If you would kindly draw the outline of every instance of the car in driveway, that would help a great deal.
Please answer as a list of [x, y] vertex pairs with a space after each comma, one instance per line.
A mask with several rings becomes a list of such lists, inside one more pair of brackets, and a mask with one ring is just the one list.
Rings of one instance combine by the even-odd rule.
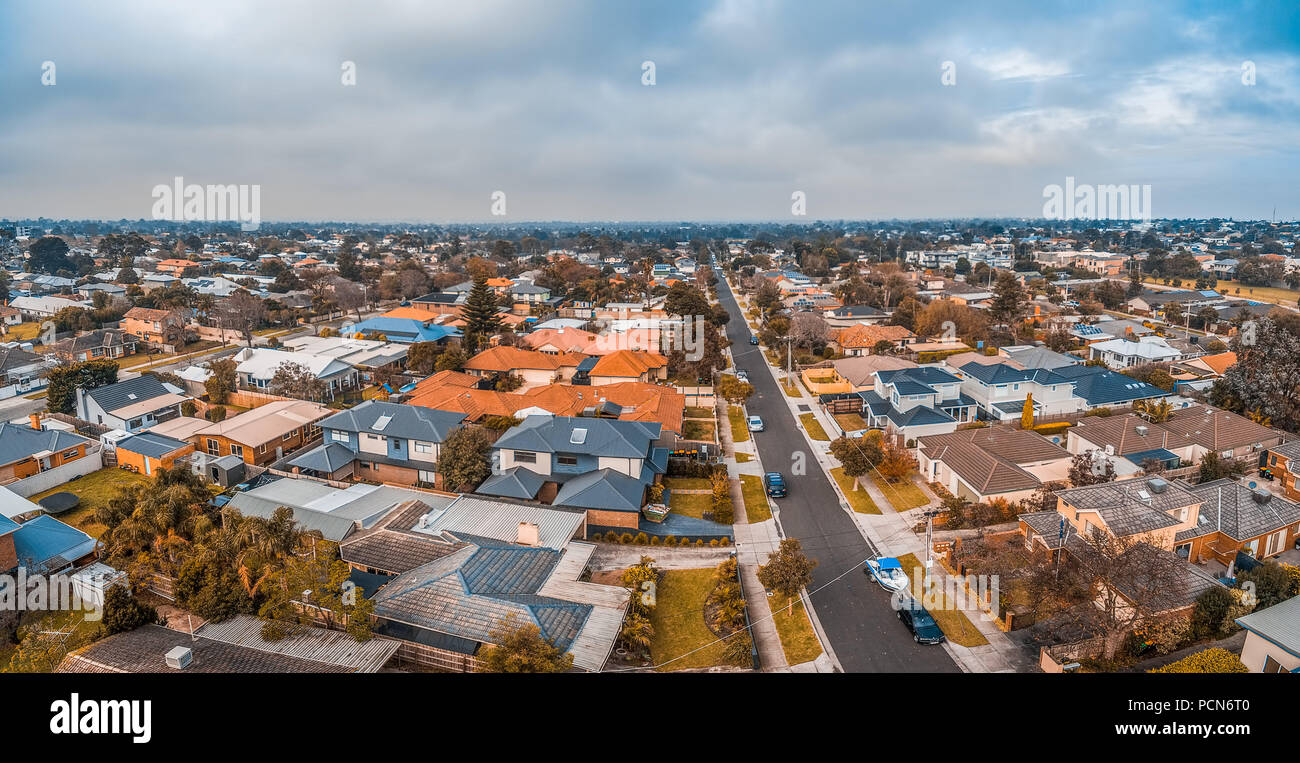
[[769, 497], [776, 498], [781, 498], [787, 496], [787, 487], [782, 475], [776, 472], [772, 472], [764, 474], [764, 485], [766, 493]]
[[758, 416], [749, 416], [747, 420], [747, 426], [750, 432], [760, 432], [764, 431], [765, 427], [763, 420]]
[[908, 596], [903, 599], [897, 611], [898, 617], [913, 635], [915, 641], [919, 644], [939, 644], [947, 640], [931, 614], [924, 607], [921, 603], [914, 598]]

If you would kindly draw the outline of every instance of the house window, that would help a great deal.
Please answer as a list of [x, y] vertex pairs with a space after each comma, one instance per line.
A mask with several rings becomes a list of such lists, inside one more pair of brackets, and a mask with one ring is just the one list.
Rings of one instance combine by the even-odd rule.
[[514, 461], [521, 463], [537, 463], [537, 454], [533, 452], [521, 451], [515, 451], [514, 456]]
[[392, 441], [392, 446], [397, 449], [402, 448], [405, 442], [401, 439], [394, 438]]
[[61, 458], [66, 461], [77, 458], [79, 454], [76, 448], [66, 451], [61, 454]]
[[578, 460], [576, 456], [566, 455], [559, 455], [557, 458], [557, 464], [565, 466], [575, 466], [578, 464]]
[[348, 433], [336, 430], [331, 430], [330, 434], [332, 440], [345, 443], [349, 442], [349, 437]]
[[214, 456], [220, 455], [219, 442], [214, 439], [207, 439], [206, 442], [208, 454]]
[[1276, 660], [1270, 655], [1266, 655], [1265, 662], [1262, 671], [1264, 673], [1281, 673], [1285, 671], [1285, 669], [1280, 662]]
[[230, 449], [232, 455], [236, 455], [242, 457], [244, 453], [243, 445], [231, 444]]
[[432, 452], [432, 445], [429, 443], [416, 441], [413, 446], [415, 452], [427, 454]]
[[288, 441], [293, 438], [297, 430], [286, 433], [282, 437], [282, 441]]

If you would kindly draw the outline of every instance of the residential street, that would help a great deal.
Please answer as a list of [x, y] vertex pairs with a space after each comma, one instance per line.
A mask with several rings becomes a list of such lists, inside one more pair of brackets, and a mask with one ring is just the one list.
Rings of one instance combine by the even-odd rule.
[[[761, 416], [766, 430], [754, 435], [764, 470], [784, 473], [789, 487], [789, 497], [776, 501], [778, 519], [785, 535], [800, 539], [806, 554], [819, 562], [809, 589], [813, 607], [838, 662], [847, 672], [958, 672], [958, 667], [943, 648], [917, 645], [895, 615], [886, 592], [869, 581], [862, 571], [862, 562], [873, 553], [811, 452], [782, 392], [767, 368], [759, 347], [750, 345], [748, 325], [725, 279], [719, 278], [719, 298], [731, 317], [726, 328], [736, 366], [747, 372], [756, 392], [747, 405], [749, 415]], [[802, 453], [804, 475], [793, 473], [795, 453]]]

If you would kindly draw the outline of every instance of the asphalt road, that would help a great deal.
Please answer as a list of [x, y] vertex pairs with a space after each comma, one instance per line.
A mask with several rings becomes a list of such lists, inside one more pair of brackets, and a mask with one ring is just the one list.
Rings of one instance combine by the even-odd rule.
[[[782, 391], [767, 368], [759, 347], [749, 345], [750, 330], [725, 279], [719, 278], [718, 297], [731, 316], [726, 328], [736, 366], [746, 371], [756, 391], [748, 404], [748, 413], [762, 417], [766, 430], [754, 435], [764, 470], [784, 473], [790, 495], [777, 501], [780, 522], [786, 536], [800, 539], [805, 553], [819, 562], [809, 589], [815, 610], [841, 666], [848, 672], [961, 672], [943, 647], [917, 645], [890, 605], [889, 595], [862, 572], [862, 562], [874, 553], [840, 504], [838, 494], [814, 458]], [[806, 467], [804, 476], [792, 473], [797, 451], [802, 453]]]

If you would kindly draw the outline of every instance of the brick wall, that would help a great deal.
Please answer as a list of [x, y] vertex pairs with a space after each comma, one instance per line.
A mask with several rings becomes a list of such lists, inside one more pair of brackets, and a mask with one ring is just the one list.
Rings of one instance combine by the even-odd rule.
[[14, 544], [12, 533], [0, 537], [0, 572], [6, 572], [17, 567], [18, 561]]

